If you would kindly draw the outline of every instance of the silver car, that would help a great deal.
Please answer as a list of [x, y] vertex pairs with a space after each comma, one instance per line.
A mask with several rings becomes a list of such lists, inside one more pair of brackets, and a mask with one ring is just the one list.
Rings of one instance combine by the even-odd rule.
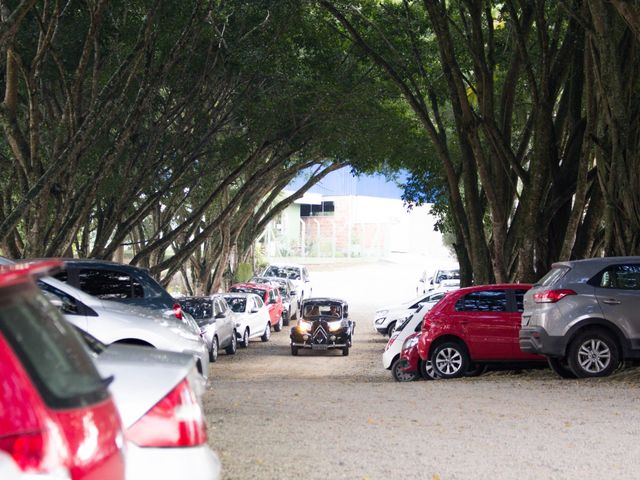
[[607, 257], [554, 263], [551, 270], [524, 296], [524, 309], [519, 339], [521, 351], [542, 354], [548, 357], [550, 365], [560, 376], [567, 378], [603, 377], [611, 374], [623, 360], [640, 358], [640, 257]]
[[221, 465], [217, 456], [207, 444], [206, 422], [200, 399], [205, 388], [202, 377], [198, 375], [193, 356], [136, 346], [114, 345], [108, 347], [84, 334], [101, 376], [113, 379], [109, 387], [119, 411], [127, 437], [126, 476], [129, 480], [153, 478], [157, 480], [183, 478], [194, 480], [217, 480], [220, 476]]

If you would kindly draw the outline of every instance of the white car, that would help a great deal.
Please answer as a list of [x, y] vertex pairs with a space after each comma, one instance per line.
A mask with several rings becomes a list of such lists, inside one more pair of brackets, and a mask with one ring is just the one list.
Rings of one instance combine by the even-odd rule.
[[294, 285], [299, 306], [301, 305], [303, 300], [312, 296], [312, 286], [310, 277], [306, 267], [299, 264], [270, 264], [264, 271], [261, 276], [264, 277], [273, 277], [288, 278]]
[[450, 288], [459, 288], [460, 284], [460, 280], [459, 267], [455, 266], [449, 266], [451, 267], [439, 268], [432, 271], [424, 270], [416, 285], [416, 294], [417, 296], [425, 294], [430, 291], [443, 287]]
[[377, 310], [374, 317], [373, 326], [378, 333], [391, 337], [397, 325], [399, 325], [407, 318], [414, 314], [421, 305], [428, 302], [434, 303], [438, 301], [443, 297], [445, 293], [458, 287], [444, 287], [421, 295], [407, 302], [400, 304], [387, 306]]
[[255, 338], [259, 338], [263, 341], [268, 341], [270, 337], [271, 322], [268, 307], [258, 295], [250, 293], [233, 292], [235, 293], [227, 293], [223, 295], [233, 314], [238, 341], [239, 345], [244, 348], [249, 347], [249, 340]]

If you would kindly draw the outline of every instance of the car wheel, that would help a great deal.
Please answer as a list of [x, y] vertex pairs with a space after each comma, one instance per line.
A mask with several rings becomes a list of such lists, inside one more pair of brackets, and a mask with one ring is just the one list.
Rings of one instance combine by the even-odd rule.
[[271, 326], [269, 321], [266, 325], [263, 335], [261, 336], [261, 340], [262, 342], [266, 342], [269, 341], [271, 334]]
[[434, 380], [439, 378], [433, 367], [431, 359], [426, 361], [420, 361], [420, 373], [423, 378], [427, 380]]
[[342, 356], [348, 356], [349, 354], [349, 347], [346, 347], [342, 348]]
[[400, 367], [401, 362], [400, 359], [396, 359], [393, 363], [391, 367], [391, 372], [394, 379], [399, 382], [408, 382], [417, 380], [419, 376], [417, 372], [407, 372], [403, 371]]
[[462, 377], [468, 369], [469, 362], [468, 355], [464, 346], [457, 342], [446, 342], [439, 345], [435, 348], [431, 357], [431, 361], [433, 365], [435, 373], [440, 377], [446, 379]]
[[618, 349], [615, 340], [608, 333], [597, 330], [590, 330], [579, 334], [570, 345], [568, 355], [568, 362], [569, 366], [575, 375], [579, 378], [604, 377], [609, 375], [618, 367], [619, 359]]
[[486, 372], [487, 366], [483, 364], [473, 363], [468, 366], [468, 367], [465, 373], [466, 378], [467, 377], [476, 377], [481, 375]]
[[279, 332], [282, 330], [283, 322], [283, 317], [281, 313], [281, 316], [280, 316], [277, 324], [275, 325], [274, 326], [274, 330], [275, 332]]
[[245, 328], [242, 339], [240, 343], [241, 347], [244, 348], [248, 348], [249, 344], [249, 327]]
[[291, 353], [293, 356], [297, 356], [298, 355], [299, 347], [293, 346], [292, 344], [291, 349]]
[[226, 346], [225, 352], [230, 355], [234, 355], [236, 353], [237, 349], [237, 341], [236, 332], [234, 328], [234, 330], [231, 339], [231, 343], [227, 348]]
[[212, 363], [217, 361], [218, 355], [218, 339], [215, 335], [212, 341], [212, 345], [209, 354], [210, 362]]
[[390, 338], [393, 334], [395, 332], [396, 322], [394, 322], [396, 321], [392, 322], [388, 325], [387, 332], [388, 337]]
[[284, 317], [283, 318], [283, 325], [285, 326], [289, 326], [290, 322], [291, 314], [290, 308], [286, 316]]
[[573, 379], [577, 378], [569, 366], [565, 358], [551, 358], [551, 357], [547, 359], [549, 365], [552, 370], [561, 377], [567, 379]]

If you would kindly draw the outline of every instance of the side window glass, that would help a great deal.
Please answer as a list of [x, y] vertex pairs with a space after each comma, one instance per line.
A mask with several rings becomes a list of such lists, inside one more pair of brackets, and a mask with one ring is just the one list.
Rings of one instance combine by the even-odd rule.
[[640, 290], [640, 265], [634, 264], [627, 264], [623, 265], [615, 265], [603, 272], [599, 284], [600, 288], [605, 288], [629, 290]]
[[73, 315], [78, 315], [79, 313], [78, 303], [76, 299], [53, 287], [42, 282], [38, 282], [38, 286], [42, 291], [47, 300], [57, 308], [64, 314]]
[[119, 300], [133, 298], [140, 298], [144, 297], [144, 292], [141, 284], [135, 279], [128, 274], [112, 270], [84, 269], [79, 272], [80, 289], [101, 299], [108, 300]]
[[259, 297], [255, 297], [257, 298], [254, 298], [255, 303], [257, 308], [261, 308], [263, 306], [263, 302], [261, 298]]
[[524, 310], [524, 296], [526, 292], [526, 290], [515, 290], [514, 292], [516, 307], [516, 311], [522, 313]]
[[502, 290], [490, 290], [486, 291], [473, 292], [468, 294], [456, 302], [456, 311], [466, 311], [470, 312], [474, 311], [479, 312], [503, 312], [507, 311], [506, 291]]

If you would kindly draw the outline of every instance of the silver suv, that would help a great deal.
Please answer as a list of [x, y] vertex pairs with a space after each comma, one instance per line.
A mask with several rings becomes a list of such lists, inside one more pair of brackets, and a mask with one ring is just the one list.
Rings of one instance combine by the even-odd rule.
[[608, 257], [583, 260], [553, 263], [551, 270], [524, 296], [524, 309], [519, 337], [520, 347], [524, 352], [542, 354], [548, 357], [551, 368], [564, 378], [604, 377], [611, 374], [623, 360], [640, 358], [640, 257]]

